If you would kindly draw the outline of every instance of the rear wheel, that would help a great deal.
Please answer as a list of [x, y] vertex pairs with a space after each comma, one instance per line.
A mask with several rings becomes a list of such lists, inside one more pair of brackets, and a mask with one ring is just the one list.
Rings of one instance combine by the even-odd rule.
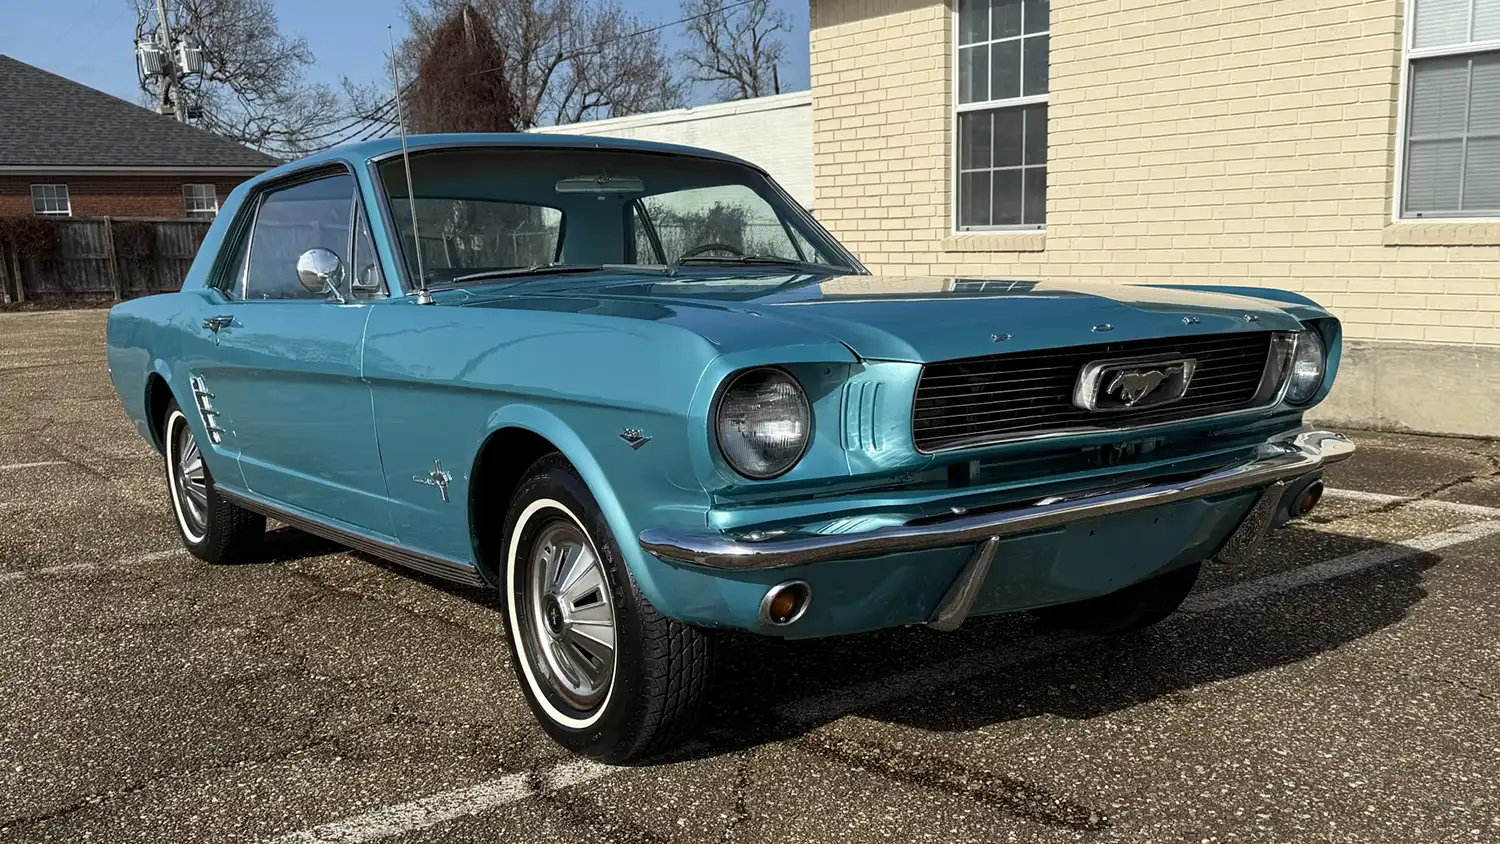
[[513, 665], [529, 706], [548, 733], [563, 747], [610, 763], [628, 762], [665, 749], [696, 722], [708, 689], [713, 659], [713, 642], [705, 632], [661, 616], [643, 596], [624, 562], [608, 527], [583, 481], [563, 458], [553, 454], [537, 462], [517, 490], [506, 517], [504, 570], [501, 582]]
[[164, 457], [170, 497], [179, 534], [186, 548], [197, 557], [211, 563], [236, 563], [248, 560], [258, 550], [265, 531], [265, 518], [229, 503], [217, 494], [213, 478], [187, 419], [174, 399], [168, 405], [163, 432]]
[[1035, 612], [1045, 622], [1055, 626], [1101, 635], [1119, 635], [1143, 629], [1159, 623], [1176, 611], [1190, 593], [1199, 575], [1202, 564], [1196, 563], [1166, 573], [1110, 594], [1079, 602], [1044, 608]]

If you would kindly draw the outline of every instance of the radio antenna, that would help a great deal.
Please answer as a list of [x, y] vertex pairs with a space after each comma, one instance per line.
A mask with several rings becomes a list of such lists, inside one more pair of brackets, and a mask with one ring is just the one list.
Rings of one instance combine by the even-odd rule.
[[402, 145], [402, 159], [408, 193], [408, 203], [411, 217], [415, 257], [417, 272], [417, 288], [414, 292], [417, 304], [433, 304], [433, 298], [427, 287], [427, 281], [423, 266], [413, 183], [407, 139], [407, 133], [402, 102], [402, 94], [397, 57], [392, 28], [387, 26], [391, 49], [391, 61], [395, 98]]

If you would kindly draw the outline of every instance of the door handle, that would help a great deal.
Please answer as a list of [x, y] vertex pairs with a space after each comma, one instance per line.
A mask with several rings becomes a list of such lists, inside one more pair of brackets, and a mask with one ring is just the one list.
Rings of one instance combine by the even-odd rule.
[[234, 320], [232, 316], [226, 315], [220, 315], [207, 318], [203, 321], [203, 327], [211, 331], [216, 335], [222, 329], [232, 326]]

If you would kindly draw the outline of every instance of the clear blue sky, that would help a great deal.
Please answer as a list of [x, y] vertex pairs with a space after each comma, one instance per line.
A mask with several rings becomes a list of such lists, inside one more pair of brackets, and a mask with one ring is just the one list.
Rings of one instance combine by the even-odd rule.
[[[133, 61], [134, 15], [129, 0], [3, 0], [5, 24], [0, 27], [0, 53], [135, 102], [138, 90]], [[394, 25], [399, 39], [403, 32], [400, 0], [274, 0], [283, 33], [306, 37], [318, 62], [312, 76], [336, 84], [342, 73], [361, 81], [389, 80], [383, 57], [387, 49], [386, 24]], [[794, 31], [784, 36], [788, 57], [781, 70], [782, 89], [788, 91], [808, 88], [808, 5], [806, 0], [774, 0], [791, 18]], [[678, 0], [621, 0], [647, 26], [679, 19]], [[666, 30], [667, 45], [675, 51], [681, 47], [682, 26]], [[696, 104], [706, 101], [707, 91], [698, 91], [691, 101]]]

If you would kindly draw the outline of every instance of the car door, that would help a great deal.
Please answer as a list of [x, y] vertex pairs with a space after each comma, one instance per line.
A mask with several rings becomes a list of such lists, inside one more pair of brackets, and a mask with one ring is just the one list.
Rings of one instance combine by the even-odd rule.
[[[371, 309], [384, 302], [384, 284], [367, 264], [372, 251], [352, 174], [342, 169], [312, 173], [275, 186], [258, 196], [250, 225], [241, 227], [235, 253], [201, 322], [217, 344], [199, 372], [222, 424], [233, 436], [243, 477], [249, 491], [267, 500], [385, 537], [392, 533], [379, 450], [376, 441], [370, 390], [361, 373], [364, 331]], [[314, 249], [326, 250], [325, 268], [334, 270], [327, 291], [310, 291], [299, 278], [299, 259]]]

